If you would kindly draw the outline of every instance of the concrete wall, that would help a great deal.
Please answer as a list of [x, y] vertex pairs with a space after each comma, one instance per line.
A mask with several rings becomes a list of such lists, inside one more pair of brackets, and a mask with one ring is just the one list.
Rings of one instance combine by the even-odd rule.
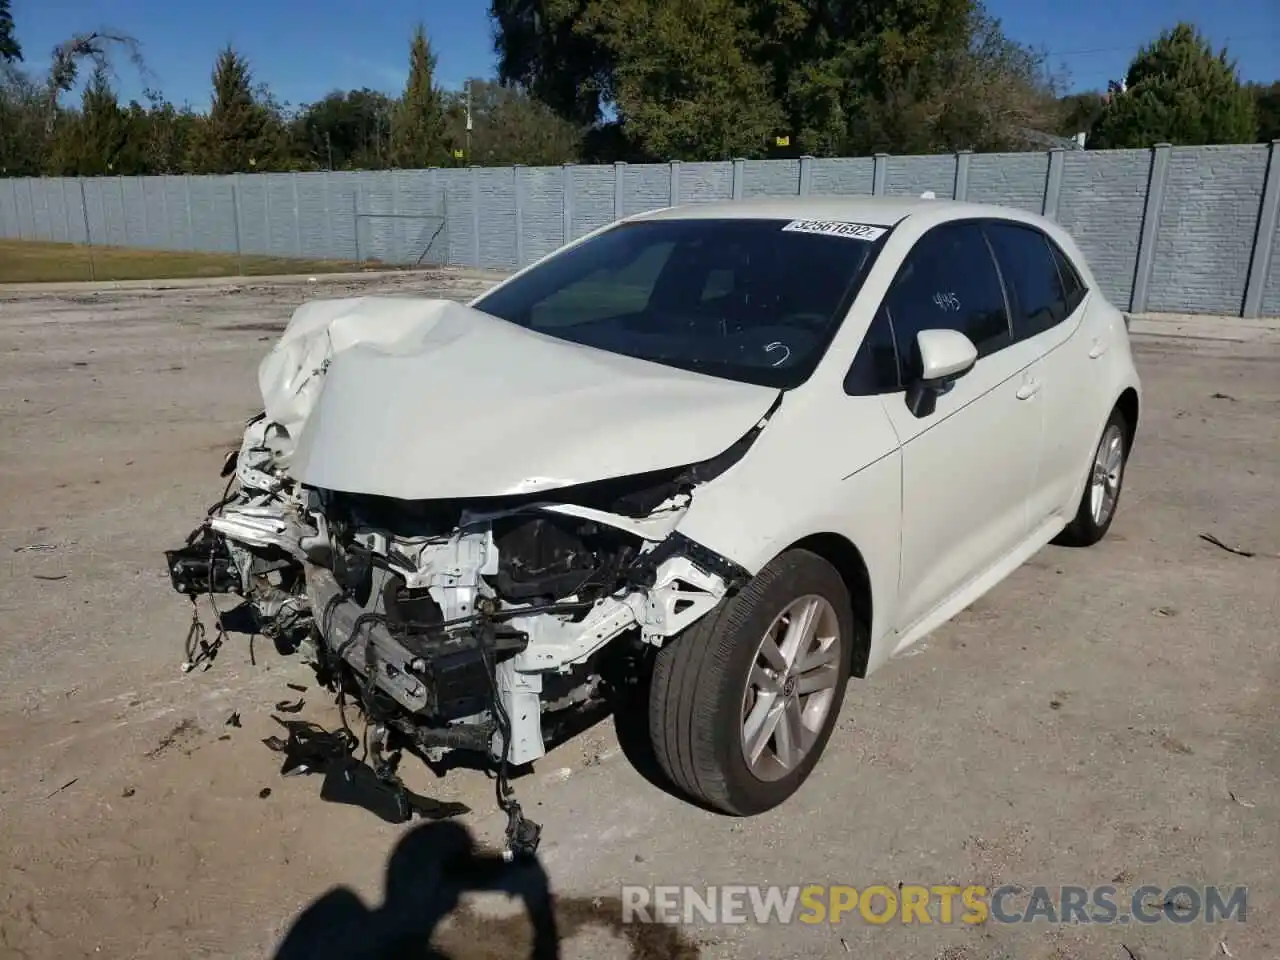
[[630, 165], [447, 169], [406, 171], [121, 178], [0, 180], [0, 238], [297, 257], [471, 266], [512, 271], [617, 218], [670, 204], [771, 196], [916, 195], [931, 189], [937, 196], [1003, 204], [1052, 216], [1076, 237], [1109, 299], [1128, 310], [1280, 316], [1280, 148], [1273, 144], [1115, 151], [973, 154]]

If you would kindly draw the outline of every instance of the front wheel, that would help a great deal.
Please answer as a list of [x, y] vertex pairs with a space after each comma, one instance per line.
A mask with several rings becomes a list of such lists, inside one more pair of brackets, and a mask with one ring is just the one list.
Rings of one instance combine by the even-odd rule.
[[849, 674], [857, 627], [846, 588], [837, 571], [821, 557], [804, 550], [792, 550], [773, 560], [738, 594], [662, 648], [656, 659], [649, 703], [649, 733], [660, 765], [673, 784], [695, 800], [734, 816], [759, 814], [785, 801], [800, 788], [820, 758], [836, 722]]
[[1105, 536], [1114, 518], [1120, 495], [1130, 446], [1129, 428], [1122, 411], [1115, 409], [1108, 420], [1094, 455], [1088, 479], [1076, 515], [1054, 542], [1065, 546], [1084, 547], [1093, 545]]

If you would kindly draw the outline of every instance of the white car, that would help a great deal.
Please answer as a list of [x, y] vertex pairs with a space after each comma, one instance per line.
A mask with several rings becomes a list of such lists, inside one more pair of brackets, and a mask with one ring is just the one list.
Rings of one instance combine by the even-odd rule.
[[831, 197], [703, 204], [658, 210], [611, 224], [512, 276], [470, 305], [416, 298], [365, 298], [304, 303], [259, 371], [265, 413], [250, 423], [234, 466], [240, 487], [193, 535], [193, 545], [168, 555], [175, 587], [184, 593], [233, 592], [249, 597], [270, 633], [296, 636], [327, 673], [360, 697], [380, 736], [402, 735], [429, 752], [475, 748], [508, 765], [537, 760], [563, 722], [636, 680], [646, 683], [651, 744], [670, 781], [690, 798], [735, 815], [759, 814], [798, 790], [830, 738], [849, 676], [864, 677], [969, 605], [1050, 541], [1089, 546], [1111, 526], [1138, 420], [1140, 393], [1124, 316], [1106, 300], [1073, 238], [1049, 220], [1013, 209], [929, 199]]

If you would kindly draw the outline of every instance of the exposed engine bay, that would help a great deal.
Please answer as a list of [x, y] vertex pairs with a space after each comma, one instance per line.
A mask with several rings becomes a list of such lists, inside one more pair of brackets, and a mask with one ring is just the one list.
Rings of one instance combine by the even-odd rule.
[[[322, 382], [345, 350], [367, 346], [367, 338], [342, 335], [345, 313], [326, 302], [304, 305], [259, 373], [266, 410], [247, 422], [240, 451], [230, 454], [222, 470], [228, 488], [182, 547], [165, 553], [172, 585], [193, 602], [207, 593], [241, 596], [251, 608], [258, 632], [308, 659], [340, 699], [352, 698], [370, 727], [374, 770], [383, 764], [381, 750], [397, 737], [434, 760], [455, 749], [483, 753], [499, 767], [499, 802], [509, 814], [508, 847], [518, 853], [536, 848], [538, 827], [524, 820], [506, 785], [506, 769], [541, 758], [561, 725], [606, 701], [631, 659], [681, 633], [747, 580], [746, 571], [677, 531], [697, 489], [737, 462], [766, 423], [772, 407], [732, 444], [708, 460], [542, 490], [483, 496], [412, 499], [335, 489], [311, 483], [305, 457], [317, 457], [306, 421], [323, 398]], [[498, 320], [451, 302], [426, 302], [421, 311], [439, 329], [454, 316], [478, 325]], [[196, 613], [184, 670], [211, 659], [223, 637], [207, 642]], [[328, 308], [319, 323], [307, 308]], [[383, 331], [380, 350], [396, 351]]]

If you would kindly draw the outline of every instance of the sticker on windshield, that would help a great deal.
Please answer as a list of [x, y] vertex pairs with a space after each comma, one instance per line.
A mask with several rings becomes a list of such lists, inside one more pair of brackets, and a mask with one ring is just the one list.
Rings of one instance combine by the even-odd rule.
[[792, 221], [783, 227], [782, 231], [836, 236], [867, 241], [875, 241], [887, 232], [887, 228], [873, 225], [855, 222], [805, 219]]

